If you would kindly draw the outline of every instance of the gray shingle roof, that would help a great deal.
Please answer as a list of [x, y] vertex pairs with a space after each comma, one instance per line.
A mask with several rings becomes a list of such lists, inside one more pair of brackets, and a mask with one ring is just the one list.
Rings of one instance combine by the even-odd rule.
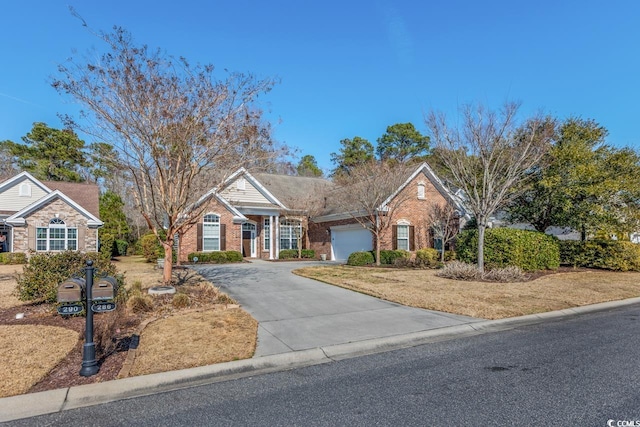
[[272, 194], [289, 209], [296, 209], [305, 208], [309, 201], [322, 195], [327, 190], [336, 186], [333, 183], [323, 178], [304, 177], [261, 173], [257, 173], [252, 175]]

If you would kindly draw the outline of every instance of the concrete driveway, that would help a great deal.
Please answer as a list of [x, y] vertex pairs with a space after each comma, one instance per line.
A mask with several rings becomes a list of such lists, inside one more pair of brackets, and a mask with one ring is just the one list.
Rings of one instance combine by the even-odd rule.
[[192, 266], [195, 270], [241, 304], [259, 323], [256, 357], [320, 347], [386, 337], [475, 322], [481, 319], [407, 307], [292, 274], [293, 269], [315, 265], [327, 265], [329, 262], [271, 262], [253, 259], [251, 263], [220, 265], [206, 265]]

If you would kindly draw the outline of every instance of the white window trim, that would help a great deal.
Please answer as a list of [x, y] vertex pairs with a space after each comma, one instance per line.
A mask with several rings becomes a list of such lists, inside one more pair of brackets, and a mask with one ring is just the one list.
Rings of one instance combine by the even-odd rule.
[[[206, 213], [203, 217], [202, 243], [203, 252], [213, 252], [220, 251], [221, 245], [221, 215], [215, 212]], [[217, 223], [217, 233], [214, 231], [212, 236], [205, 235], [206, 225], [213, 225], [212, 229], [215, 230], [215, 226]], [[212, 240], [214, 244], [217, 238], [217, 249], [206, 249], [206, 244], [204, 243], [208, 240]], [[204, 220], [209, 216], [213, 216], [217, 217], [218, 222], [209, 222]]]
[[[78, 227], [68, 227], [64, 221], [56, 217], [51, 220], [47, 226], [43, 227], [36, 227], [36, 234], [35, 238], [36, 244], [36, 252], [60, 252], [68, 250], [78, 251]], [[58, 242], [63, 241], [63, 249], [51, 249], [51, 244], [52, 240]], [[51, 237], [51, 230], [63, 230], [63, 237]], [[38, 230], [44, 230], [45, 236], [41, 238], [38, 237]], [[44, 243], [44, 249], [39, 248], [39, 243]], [[75, 238], [70, 237], [71, 232], [75, 232]], [[74, 242], [74, 245], [70, 245], [69, 242]]]
[[20, 184], [19, 189], [19, 196], [26, 197], [30, 197], [32, 194], [31, 187], [32, 186], [28, 183], [25, 182]]
[[417, 186], [417, 198], [421, 200], [422, 200], [426, 199], [426, 187], [424, 183], [423, 182], [419, 182]]
[[[284, 229], [289, 236], [284, 238], [289, 242], [289, 249], [297, 249], [297, 238], [294, 229], [299, 229], [301, 235], [302, 231], [302, 221], [293, 219], [281, 219], [279, 224], [280, 234], [278, 241], [278, 247], [283, 251], [282, 244], [282, 239], [283, 241], [282, 232]], [[296, 225], [292, 223], [299, 223]], [[295, 247], [293, 247], [295, 243]]]
[[[409, 250], [410, 248], [410, 238], [409, 234], [410, 228], [410, 223], [405, 220], [400, 220], [397, 224], [396, 246], [398, 249]], [[400, 237], [400, 228], [401, 226], [404, 230], [406, 226], [406, 237]], [[406, 247], [400, 244], [401, 241], [406, 243]]]
[[[262, 232], [263, 236], [263, 250], [266, 251], [268, 250], [271, 254], [271, 244], [272, 240], [271, 231], [271, 220], [272, 216], [263, 218], [263, 228]], [[266, 223], [268, 222], [270, 223], [267, 227]]]

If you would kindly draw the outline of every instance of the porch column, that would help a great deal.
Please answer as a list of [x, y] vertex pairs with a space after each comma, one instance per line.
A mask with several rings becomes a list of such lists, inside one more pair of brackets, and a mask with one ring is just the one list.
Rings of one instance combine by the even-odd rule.
[[269, 230], [269, 240], [270, 244], [269, 251], [269, 259], [272, 260], [274, 259], [274, 216], [269, 216], [269, 221], [270, 225]]
[[275, 240], [274, 238], [275, 244], [275, 258], [279, 260], [279, 244], [280, 236], [279, 215], [276, 215], [274, 219], [275, 233]]

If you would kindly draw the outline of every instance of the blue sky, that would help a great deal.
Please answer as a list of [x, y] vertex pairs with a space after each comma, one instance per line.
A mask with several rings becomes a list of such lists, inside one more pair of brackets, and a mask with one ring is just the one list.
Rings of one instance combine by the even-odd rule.
[[640, 148], [640, 132], [637, 128], [640, 94], [640, 1], [485, 1], [370, 1], [326, 0], [321, 2], [279, 1], [111, 0], [107, 2], [76, 2], [53, 0], [3, 2], [0, 29], [0, 139], [20, 140], [37, 120], [61, 128], [57, 113], [76, 114], [78, 107], [55, 92], [48, 83], [57, 66], [76, 51], [83, 54], [89, 47], [104, 48], [67, 10], [72, 4], [93, 29], [109, 31], [115, 24], [129, 29], [137, 42], [164, 49], [171, 55], [186, 57], [190, 62], [213, 63], [217, 68], [254, 73], [260, 77], [277, 77], [281, 81], [262, 101], [275, 130], [275, 138], [299, 149], [299, 155], [312, 154], [324, 170], [331, 170], [330, 153], [339, 151], [341, 139], [361, 136], [375, 143], [389, 125], [409, 121], [426, 134], [423, 115], [432, 109], [445, 111], [454, 119], [459, 105], [477, 101], [496, 109], [506, 100], [522, 101], [521, 117], [541, 111], [563, 118], [574, 116], [594, 119], [609, 130], [609, 144]]

